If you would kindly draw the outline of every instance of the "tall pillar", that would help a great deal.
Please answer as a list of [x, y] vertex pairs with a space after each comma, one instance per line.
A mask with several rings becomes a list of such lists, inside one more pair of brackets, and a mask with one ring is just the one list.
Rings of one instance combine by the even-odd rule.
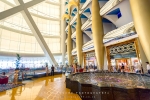
[[72, 34], [71, 30], [70, 21], [68, 24], [68, 31], [67, 44], [67, 48], [68, 60], [68, 64], [71, 65], [72, 63], [72, 45], [71, 32]]
[[[66, 50], [66, 46], [65, 42], [66, 36], [65, 28], [66, 24], [63, 19], [62, 21], [61, 19], [61, 44], [62, 58], [62, 64], [65, 65], [65, 58]], [[64, 5], [65, 0], [61, 0], [61, 15], [62, 17], [65, 11], [64, 8], [65, 8]]]
[[139, 46], [138, 50], [139, 48], [140, 57], [140, 61], [142, 64], [142, 68], [143, 66], [144, 73], [147, 73], [147, 69], [146, 65], [148, 64], [144, 63], [148, 61], [146, 56], [144, 52], [141, 44], [139, 40], [140, 39], [136, 39], [138, 40], [138, 48]]
[[78, 5], [77, 19], [76, 32], [76, 42], [77, 54], [78, 60], [78, 64], [82, 66], [83, 61], [83, 57], [82, 54], [83, 56], [82, 51], [83, 39], [83, 35], [81, 29], [81, 20], [79, 12], [79, 7]]
[[150, 62], [150, 38], [149, 40], [150, 36], [150, 10], [149, 12], [150, 8], [150, 0], [129, 0], [130, 2], [131, 9], [133, 17], [133, 21], [134, 21], [135, 28], [139, 37], [139, 39], [141, 43], [142, 47], [149, 62]]
[[103, 26], [102, 19], [99, 13], [100, 9], [98, 0], [92, 0], [92, 27], [93, 37], [95, 52], [98, 66], [100, 70], [102, 70], [104, 66], [104, 52], [103, 37], [104, 33], [103, 32]]

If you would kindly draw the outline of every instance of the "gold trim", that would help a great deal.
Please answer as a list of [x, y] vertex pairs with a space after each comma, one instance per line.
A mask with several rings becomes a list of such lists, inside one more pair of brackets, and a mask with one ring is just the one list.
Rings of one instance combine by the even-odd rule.
[[[112, 64], [111, 66], [110, 52], [110, 48], [114, 46], [118, 46], [126, 44], [133, 42], [134, 42], [136, 53], [138, 60], [140, 59], [139, 52], [139, 48], [137, 39], [138, 38], [127, 41], [116, 44], [115, 44], [105, 47], [106, 49], [106, 53], [108, 64], [108, 70], [110, 71]], [[124, 59], [132, 59], [130, 58], [121, 58]], [[115, 61], [116, 63], [116, 59], [122, 59], [120, 58], [116, 58]]]

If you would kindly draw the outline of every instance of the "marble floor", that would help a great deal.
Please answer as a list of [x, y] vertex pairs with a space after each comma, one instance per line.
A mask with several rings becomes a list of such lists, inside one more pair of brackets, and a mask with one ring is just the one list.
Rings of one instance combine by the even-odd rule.
[[23, 86], [18, 87], [10, 90], [8, 90], [4, 92], [0, 92], [0, 100], [81, 100], [79, 96], [76, 94], [70, 93], [70, 90], [65, 87], [65, 76], [63, 75], [54, 75], [56, 76], [51, 76], [47, 77], [39, 78], [27, 81], [24, 81], [25, 85]]

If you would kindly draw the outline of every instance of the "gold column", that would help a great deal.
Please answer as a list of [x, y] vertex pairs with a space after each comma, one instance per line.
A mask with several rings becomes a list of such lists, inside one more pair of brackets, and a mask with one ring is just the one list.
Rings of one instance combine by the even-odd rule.
[[68, 64], [71, 65], [72, 63], [72, 43], [71, 34], [71, 30], [70, 21], [68, 24], [68, 31], [67, 44], [67, 48], [68, 60]]
[[78, 5], [77, 19], [76, 32], [76, 42], [77, 54], [78, 60], [78, 64], [82, 66], [83, 60], [82, 51], [83, 39], [83, 35], [81, 29], [81, 20], [79, 12], [79, 7]]
[[95, 52], [98, 66], [100, 69], [101, 70], [103, 69], [104, 65], [104, 52], [103, 37], [103, 26], [102, 19], [99, 13], [100, 9], [98, 0], [92, 0], [92, 25], [93, 37]]
[[150, 62], [150, 38], [149, 40], [150, 36], [150, 0], [129, 0], [130, 2], [131, 9], [133, 17], [133, 21], [134, 21], [135, 28], [139, 37], [139, 39], [141, 43], [143, 49], [149, 62]]

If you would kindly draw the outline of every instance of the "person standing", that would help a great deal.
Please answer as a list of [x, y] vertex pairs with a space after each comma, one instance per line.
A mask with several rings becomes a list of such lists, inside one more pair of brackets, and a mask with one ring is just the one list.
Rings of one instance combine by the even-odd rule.
[[142, 71], [141, 72], [142, 68], [140, 63], [137, 63], [137, 73], [141, 73]]
[[54, 66], [52, 64], [51, 71], [51, 75], [54, 76]]
[[18, 72], [19, 71], [15, 70], [14, 77], [14, 84], [17, 85], [18, 83]]
[[48, 76], [49, 72], [48, 65], [46, 65], [46, 76]]
[[125, 67], [123, 63], [122, 62], [121, 68], [121, 72], [125, 73], [124, 72], [124, 67]]
[[149, 62], [146, 62], [147, 66], [148, 74], [150, 74], [150, 66]]

